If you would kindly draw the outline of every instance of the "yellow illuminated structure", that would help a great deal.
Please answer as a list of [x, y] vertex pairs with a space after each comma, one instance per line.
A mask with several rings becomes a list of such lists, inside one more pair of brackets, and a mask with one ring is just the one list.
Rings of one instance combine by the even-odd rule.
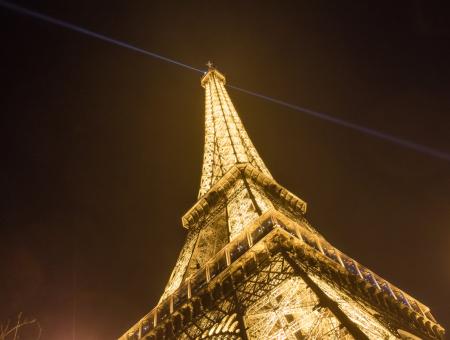
[[325, 240], [305, 218], [306, 203], [278, 184], [272, 177], [249, 138], [225, 88], [225, 77], [210, 64], [208, 72], [202, 77], [201, 84], [205, 89], [205, 145], [203, 165], [198, 201], [182, 218], [183, 225], [187, 230], [187, 239], [159, 303], [120, 338], [120, 340], [157, 339], [245, 339], [266, 340], [295, 339], [443, 339], [444, 330], [433, 317], [429, 308], [337, 249]]

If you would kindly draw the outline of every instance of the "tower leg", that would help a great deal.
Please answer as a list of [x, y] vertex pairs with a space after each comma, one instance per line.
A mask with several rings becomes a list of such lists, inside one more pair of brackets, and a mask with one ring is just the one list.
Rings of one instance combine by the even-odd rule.
[[320, 288], [309, 276], [296, 262], [292, 260], [288, 252], [286, 251], [282, 251], [283, 255], [285, 256], [286, 260], [292, 267], [295, 271], [304, 281], [317, 296], [319, 298], [321, 305], [328, 308], [355, 339], [369, 340], [368, 336], [362, 332], [360, 328], [356, 324], [350, 320], [346, 314], [339, 308], [338, 304], [327, 296]]

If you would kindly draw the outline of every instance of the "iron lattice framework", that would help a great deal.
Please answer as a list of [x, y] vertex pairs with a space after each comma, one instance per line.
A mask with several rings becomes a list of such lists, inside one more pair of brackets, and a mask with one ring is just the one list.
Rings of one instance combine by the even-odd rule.
[[205, 120], [205, 153], [198, 201], [181, 219], [188, 232], [186, 241], [159, 304], [122, 336], [119, 340], [158, 339], [272, 339], [443, 339], [444, 329], [434, 320], [429, 308], [329, 244], [305, 218], [307, 204], [278, 184], [272, 177], [249, 138], [225, 88], [225, 77], [212, 66], [200, 81], [205, 90], [206, 115]]

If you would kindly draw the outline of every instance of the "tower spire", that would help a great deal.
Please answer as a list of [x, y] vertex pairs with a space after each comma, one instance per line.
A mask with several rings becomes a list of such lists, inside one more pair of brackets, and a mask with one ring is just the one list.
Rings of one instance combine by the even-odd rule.
[[236, 164], [249, 163], [269, 177], [271, 177], [271, 175], [252, 143], [225, 88], [226, 78], [214, 66], [210, 60], [207, 64], [208, 70], [201, 80], [201, 84], [205, 89], [205, 140], [203, 166], [199, 195], [199, 197], [203, 196], [220, 178]]

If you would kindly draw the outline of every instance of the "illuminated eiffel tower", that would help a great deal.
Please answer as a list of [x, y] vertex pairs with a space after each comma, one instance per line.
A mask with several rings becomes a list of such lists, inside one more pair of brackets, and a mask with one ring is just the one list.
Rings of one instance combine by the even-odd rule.
[[250, 140], [225, 88], [225, 77], [209, 63], [209, 70], [200, 81], [205, 90], [205, 144], [203, 166], [198, 202], [182, 217], [183, 226], [187, 229], [187, 239], [159, 303], [119, 339], [124, 340], [151, 339], [277, 339], [443, 339], [444, 330], [433, 317], [429, 308], [337, 249], [327, 241], [305, 218], [306, 203], [284, 188], [274, 180]]

